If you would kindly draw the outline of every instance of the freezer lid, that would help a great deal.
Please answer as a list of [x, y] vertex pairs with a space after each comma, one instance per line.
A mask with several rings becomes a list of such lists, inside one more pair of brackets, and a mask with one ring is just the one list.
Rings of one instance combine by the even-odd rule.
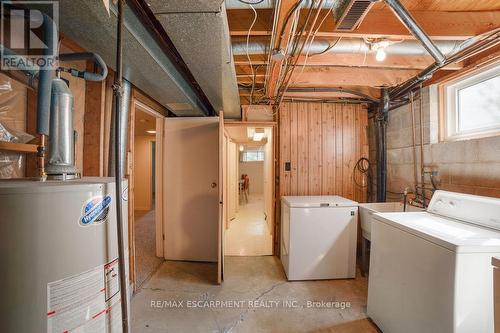
[[357, 207], [358, 203], [354, 201], [338, 196], [283, 196], [282, 199], [283, 203], [293, 208], [308, 207]]

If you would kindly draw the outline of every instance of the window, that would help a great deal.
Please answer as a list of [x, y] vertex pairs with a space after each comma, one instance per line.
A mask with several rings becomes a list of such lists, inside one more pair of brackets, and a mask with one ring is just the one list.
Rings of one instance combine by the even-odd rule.
[[264, 161], [264, 151], [245, 151], [241, 153], [240, 161], [245, 162]]
[[445, 87], [445, 99], [446, 103], [445, 112], [445, 140], [455, 140], [485, 136], [496, 135], [500, 135], [500, 64], [497, 64], [493, 67], [489, 67], [464, 78], [450, 82]]

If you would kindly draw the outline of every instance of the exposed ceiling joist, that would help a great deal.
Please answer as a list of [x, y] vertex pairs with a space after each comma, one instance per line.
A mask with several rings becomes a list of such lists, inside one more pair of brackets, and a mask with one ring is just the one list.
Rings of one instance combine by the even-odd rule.
[[[424, 11], [414, 11], [410, 13], [433, 40], [463, 40], [491, 30], [499, 26], [499, 11], [474, 11], [456, 12]], [[333, 19], [326, 19], [317, 35], [317, 38], [335, 38], [339, 37], [366, 38], [377, 38], [386, 37], [396, 39], [415, 39], [394, 14], [389, 10], [371, 10], [366, 16], [358, 29], [351, 32], [343, 32], [335, 31]], [[248, 15], [244, 14], [242, 10], [228, 11], [228, 18], [231, 29], [231, 36], [247, 36], [249, 21]], [[255, 23], [251, 36], [269, 36], [270, 32], [267, 25]], [[273, 12], [268, 9], [260, 9], [259, 16], [266, 17]]]
[[[400, 56], [388, 55], [383, 63], [376, 60], [373, 54], [344, 54], [327, 54], [317, 55], [307, 58], [307, 63], [305, 56], [300, 56], [298, 66], [303, 66], [304, 64], [309, 67], [317, 66], [336, 67], [382, 68], [381, 67], [393, 69], [424, 69], [432, 63], [433, 59], [429, 56]], [[234, 57], [237, 70], [242, 66], [249, 66], [249, 63], [245, 56], [238, 55]], [[252, 58], [252, 66], [266, 66], [267, 62], [264, 60], [265, 56], [254, 55]], [[457, 70], [463, 68], [463, 64], [459, 63], [457, 64], [452, 64], [445, 68], [447, 70]]]
[[[290, 87], [331, 87], [359, 85], [375, 87], [382, 86], [393, 86], [403, 82], [412, 77], [418, 74], [421, 70], [395, 70], [383, 69], [361, 68], [332, 68], [328, 67], [322, 68], [306, 68], [302, 71], [298, 69], [292, 76]], [[251, 75], [246, 75], [241, 77], [237, 77], [239, 83], [251, 84]], [[256, 83], [264, 83], [264, 76], [256, 76]]]

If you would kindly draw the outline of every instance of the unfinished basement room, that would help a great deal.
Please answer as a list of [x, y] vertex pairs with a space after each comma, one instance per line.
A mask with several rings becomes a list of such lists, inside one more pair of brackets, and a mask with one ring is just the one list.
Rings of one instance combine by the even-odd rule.
[[500, 0], [0, 0], [0, 333], [500, 333]]

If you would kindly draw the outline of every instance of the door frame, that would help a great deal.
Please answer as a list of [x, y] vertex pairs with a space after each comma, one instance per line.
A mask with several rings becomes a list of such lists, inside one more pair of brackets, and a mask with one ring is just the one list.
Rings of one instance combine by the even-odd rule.
[[167, 114], [167, 110], [153, 100], [136, 89], [132, 90], [129, 119], [129, 135], [127, 154], [127, 162], [126, 175], [128, 178], [129, 183], [128, 204], [129, 248], [129, 263], [130, 267], [129, 272], [130, 280], [133, 285], [133, 291], [137, 292], [136, 275], [136, 255], [135, 232], [135, 219], [134, 214], [135, 206], [134, 191], [135, 187], [134, 180], [134, 174], [135, 170], [134, 161], [135, 153], [134, 149], [135, 141], [135, 123], [137, 108], [142, 112], [148, 113], [156, 118], [155, 157], [155, 202], [155, 256], [163, 258], [163, 217], [164, 213], [163, 208], [163, 175], [164, 155], [163, 151], [164, 143], [164, 120]]
[[[271, 149], [272, 155], [269, 159], [272, 161], [271, 172], [271, 177], [270, 184], [266, 185], [270, 187], [272, 192], [270, 197], [272, 201], [271, 205], [272, 209], [268, 217], [271, 223], [270, 231], [272, 234], [272, 242], [273, 240], [272, 249], [272, 255], [276, 255], [277, 253], [276, 245], [278, 234], [276, 231], [277, 222], [276, 219], [277, 202], [279, 205], [279, 201], [277, 198], [278, 193], [276, 191], [276, 176], [277, 172], [276, 168], [277, 150], [277, 142], [276, 137], [278, 133], [278, 127], [276, 122], [268, 121], [262, 121], [252, 122], [228, 120], [224, 122], [224, 129], [226, 133], [227, 129], [231, 127], [256, 127], [271, 128], [272, 132], [272, 145]], [[223, 203], [226, 204], [226, 201]]]
[[223, 111], [219, 111], [219, 163], [218, 167], [219, 173], [219, 207], [218, 230], [218, 268], [217, 283], [220, 284], [224, 281], [224, 272], [225, 268], [224, 261], [225, 237], [224, 235], [226, 215], [227, 199], [226, 179], [227, 175], [227, 159], [226, 138], [224, 126], [224, 118]]

